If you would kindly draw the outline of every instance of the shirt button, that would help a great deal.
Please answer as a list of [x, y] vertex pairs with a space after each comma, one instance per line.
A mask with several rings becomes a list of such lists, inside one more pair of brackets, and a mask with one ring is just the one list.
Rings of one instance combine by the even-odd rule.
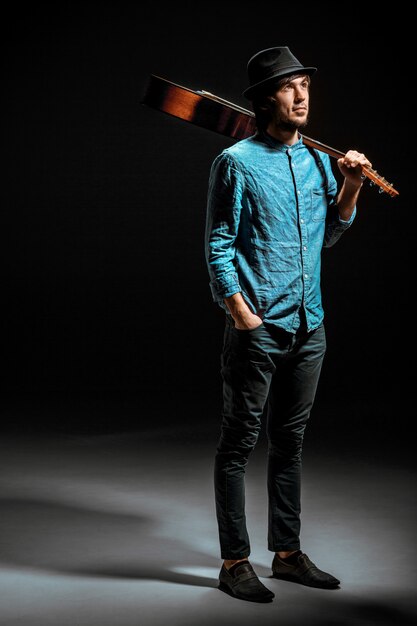
[[303, 276], [307, 279], [308, 278], [308, 274], [306, 274]]
[[298, 190], [297, 193], [298, 194], [302, 193]]
[[304, 223], [304, 219], [300, 219], [300, 223], [304, 224], [302, 223]]
[[307, 249], [307, 247], [305, 246], [303, 246], [303, 250], [306, 251]]

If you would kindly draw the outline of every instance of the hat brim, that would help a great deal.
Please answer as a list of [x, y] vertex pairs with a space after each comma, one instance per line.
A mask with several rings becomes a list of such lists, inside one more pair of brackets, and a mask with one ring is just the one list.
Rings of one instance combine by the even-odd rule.
[[278, 71], [273, 75], [251, 86], [244, 91], [242, 95], [248, 99], [251, 100], [256, 93], [262, 90], [262, 88], [267, 86], [268, 84], [286, 76], [297, 74], [305, 74], [310, 76], [314, 74], [318, 69], [314, 67], [306, 67], [294, 66], [291, 68], [286, 68], [280, 72]]

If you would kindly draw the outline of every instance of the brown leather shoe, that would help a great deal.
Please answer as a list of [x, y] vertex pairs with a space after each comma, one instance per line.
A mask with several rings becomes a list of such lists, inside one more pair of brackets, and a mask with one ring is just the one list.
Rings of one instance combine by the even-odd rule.
[[321, 570], [312, 562], [306, 554], [300, 553], [295, 563], [289, 563], [275, 555], [272, 565], [273, 578], [281, 579], [302, 584], [307, 586], [325, 589], [334, 589], [340, 586], [340, 581], [332, 575]]
[[249, 601], [262, 603], [271, 602], [276, 595], [265, 587], [256, 574], [248, 561], [245, 561], [233, 567], [230, 573], [223, 564], [219, 574], [219, 584], [218, 588], [223, 591], [236, 598]]

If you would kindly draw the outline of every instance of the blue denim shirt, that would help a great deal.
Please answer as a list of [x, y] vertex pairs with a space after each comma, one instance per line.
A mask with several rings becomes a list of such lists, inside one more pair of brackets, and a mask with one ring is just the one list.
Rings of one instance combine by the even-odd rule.
[[332, 246], [353, 221], [356, 213], [356, 207], [349, 221], [340, 220], [336, 205], [337, 187], [328, 155], [307, 147], [301, 139], [291, 146], [281, 143], [265, 132], [259, 132], [222, 151], [213, 161], [209, 179], [205, 241], [205, 253], [213, 299], [228, 312], [224, 299], [240, 291], [251, 310], [267, 322], [294, 333], [300, 325], [300, 309], [304, 308], [308, 329], [313, 330], [320, 325], [324, 317], [320, 283], [322, 248]]

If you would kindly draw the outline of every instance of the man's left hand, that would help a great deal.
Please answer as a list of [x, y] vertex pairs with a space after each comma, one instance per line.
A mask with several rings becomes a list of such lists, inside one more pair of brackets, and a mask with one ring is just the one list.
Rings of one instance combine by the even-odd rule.
[[345, 179], [352, 184], [359, 187], [363, 183], [362, 170], [362, 166], [372, 167], [371, 162], [367, 159], [365, 155], [354, 150], [349, 150], [345, 155], [337, 160], [338, 166]]

